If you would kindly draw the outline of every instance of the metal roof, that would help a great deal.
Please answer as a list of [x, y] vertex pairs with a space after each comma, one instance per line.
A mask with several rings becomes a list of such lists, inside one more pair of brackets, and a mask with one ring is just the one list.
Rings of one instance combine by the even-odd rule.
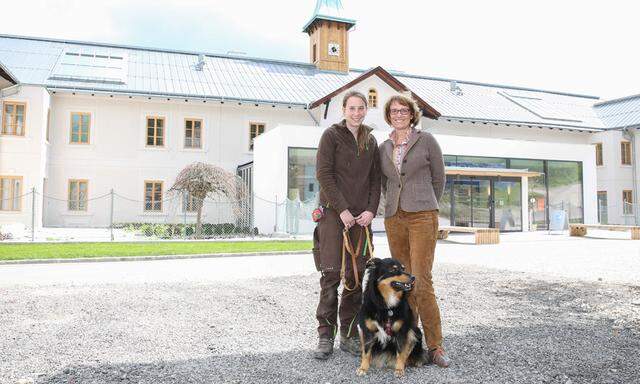
[[634, 95], [618, 99], [597, 103], [594, 107], [598, 115], [606, 126], [609, 128], [614, 128], [635, 127], [640, 126], [640, 95]]
[[[205, 54], [202, 70], [195, 69], [201, 53], [107, 44], [4, 35], [0, 35], [0, 60], [22, 84], [41, 85], [53, 90], [70, 90], [92, 92], [106, 92], [157, 96], [232, 100], [306, 106], [352, 81], [365, 72], [356, 68], [347, 73], [318, 70], [313, 64], [214, 54]], [[499, 85], [435, 78], [390, 71], [392, 75], [441, 113], [444, 118], [578, 129], [601, 129], [605, 127], [593, 107], [597, 97]], [[126, 73], [122, 83], [69, 80], [54, 74], [65, 53], [89, 51], [94, 55], [126, 56]]]

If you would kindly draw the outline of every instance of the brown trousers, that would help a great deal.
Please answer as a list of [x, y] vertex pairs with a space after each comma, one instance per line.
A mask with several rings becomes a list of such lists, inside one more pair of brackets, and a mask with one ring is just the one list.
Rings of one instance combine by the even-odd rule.
[[[356, 322], [355, 318], [360, 308], [362, 293], [360, 286], [351, 291], [343, 287], [338, 304], [338, 290], [340, 283], [340, 273], [342, 257], [343, 235], [344, 226], [337, 213], [332, 209], [324, 209], [324, 216], [318, 224], [314, 232], [314, 247], [313, 251], [317, 269], [321, 272], [320, 283], [320, 297], [316, 312], [319, 336], [335, 337], [338, 327], [337, 319], [339, 314], [339, 327], [341, 336], [352, 337], [357, 334]], [[353, 288], [355, 283], [351, 258], [347, 252], [345, 275], [348, 287]], [[355, 250], [360, 236], [364, 236], [364, 231], [362, 227], [356, 225], [349, 230], [349, 236]], [[361, 284], [366, 261], [369, 257], [369, 252], [364, 257], [360, 251], [357, 258], [357, 266], [359, 279]], [[362, 244], [364, 248], [364, 238]]]
[[410, 306], [415, 316], [420, 318], [422, 323], [427, 345], [430, 350], [442, 346], [442, 334], [440, 313], [433, 286], [432, 277], [432, 270], [438, 231], [438, 210], [414, 212], [405, 212], [399, 209], [394, 216], [385, 219], [385, 225], [391, 256], [403, 264], [408, 272], [414, 275], [416, 279], [415, 286], [408, 297]]

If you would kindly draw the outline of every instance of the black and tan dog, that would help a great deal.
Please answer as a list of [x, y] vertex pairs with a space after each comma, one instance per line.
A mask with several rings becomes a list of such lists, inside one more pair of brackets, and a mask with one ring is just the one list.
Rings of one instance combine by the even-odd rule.
[[415, 278], [404, 270], [404, 266], [396, 260], [372, 258], [368, 263], [363, 279], [363, 293], [362, 306], [358, 316], [358, 327], [362, 348], [361, 366], [356, 371], [357, 375], [362, 376], [366, 374], [370, 366], [381, 367], [395, 367], [395, 377], [403, 377], [406, 366], [420, 366], [426, 362], [422, 345], [422, 333], [417, 325], [407, 300], [407, 294], [413, 287]]

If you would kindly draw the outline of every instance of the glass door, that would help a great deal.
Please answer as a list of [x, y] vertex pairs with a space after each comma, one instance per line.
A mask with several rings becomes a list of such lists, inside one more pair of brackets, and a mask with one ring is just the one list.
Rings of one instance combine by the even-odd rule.
[[495, 209], [495, 227], [503, 231], [522, 231], [522, 220], [521, 183], [519, 179], [508, 180], [503, 178], [499, 180], [493, 180], [494, 199]]
[[493, 223], [492, 207], [491, 184], [490, 180], [486, 179], [464, 179], [462, 180], [452, 180], [452, 223], [456, 226], [479, 227], [491, 227]]
[[521, 182], [519, 178], [479, 177], [449, 177], [446, 184], [445, 195], [441, 202], [440, 212], [442, 225], [448, 225], [447, 221], [454, 226], [459, 226], [485, 228], [497, 228], [503, 231], [522, 231], [522, 213]]

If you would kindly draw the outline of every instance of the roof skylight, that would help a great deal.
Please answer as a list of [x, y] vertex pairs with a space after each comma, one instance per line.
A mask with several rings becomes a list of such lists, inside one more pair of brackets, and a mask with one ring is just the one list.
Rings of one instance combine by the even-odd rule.
[[127, 65], [128, 61], [126, 52], [117, 52], [74, 50], [69, 49], [64, 52], [59, 59], [49, 79], [54, 80], [64, 80], [119, 84], [125, 84], [127, 75]]

